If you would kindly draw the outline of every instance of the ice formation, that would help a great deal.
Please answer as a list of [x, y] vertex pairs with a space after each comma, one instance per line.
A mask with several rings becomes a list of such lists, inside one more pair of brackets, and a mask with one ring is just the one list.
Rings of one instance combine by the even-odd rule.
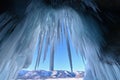
[[[80, 52], [83, 57], [85, 61], [86, 69], [86, 74], [84, 78], [84, 80], [120, 80], [119, 73], [120, 75], [120, 67], [118, 63], [112, 58], [102, 57], [107, 59], [106, 60], [111, 62], [111, 65], [106, 62], [101, 60], [101, 55], [102, 53], [101, 48], [104, 44], [105, 43], [102, 32], [99, 25], [94, 19], [92, 16], [86, 13], [81, 9], [82, 10], [77, 11], [72, 8], [68, 6], [63, 6], [60, 8], [55, 8], [48, 6], [47, 6], [36, 0], [35, 0], [30, 3], [31, 4], [27, 7], [24, 18], [17, 19], [19, 18], [7, 12], [3, 13], [0, 17], [0, 79], [3, 80], [8, 80], [15, 79], [18, 71], [24, 68], [29, 66], [32, 60], [33, 53], [35, 52], [36, 48], [38, 48], [38, 51], [35, 69], [38, 67], [41, 59], [42, 50], [44, 50], [44, 61], [46, 58], [48, 47], [49, 45], [50, 47], [50, 70], [54, 70], [54, 57], [55, 47], [63, 38], [64, 35], [67, 45], [68, 53], [71, 69], [72, 72], [72, 62], [71, 51], [69, 41], [70, 43], [70, 39], [74, 45], [75, 49]], [[90, 0], [85, 0], [84, 4], [91, 5], [90, 7], [95, 11], [96, 11], [96, 9], [94, 5], [90, 3], [85, 2]]]

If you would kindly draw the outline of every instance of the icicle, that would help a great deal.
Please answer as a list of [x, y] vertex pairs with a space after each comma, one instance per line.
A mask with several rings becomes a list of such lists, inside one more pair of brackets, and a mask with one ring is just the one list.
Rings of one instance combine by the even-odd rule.
[[[37, 57], [36, 64], [35, 68], [37, 69], [40, 65], [42, 50], [44, 49], [44, 56], [43, 60], [45, 60], [47, 55], [48, 43], [50, 47], [50, 70], [54, 70], [54, 63], [55, 47], [57, 46], [57, 42], [59, 42], [64, 39], [62, 38], [65, 36], [67, 46], [68, 54], [71, 70], [72, 72], [73, 70], [72, 59], [72, 55], [70, 47], [70, 39], [77, 51], [79, 51], [84, 58], [85, 60], [86, 69], [86, 73], [84, 79], [85, 80], [114, 80], [112, 79], [120, 80], [119, 76], [120, 72], [120, 65], [118, 65], [113, 59], [113, 64], [109, 64], [106, 62], [100, 60], [99, 57], [101, 53], [100, 48], [101, 44], [103, 44], [104, 40], [102, 37], [102, 35], [98, 25], [90, 15], [87, 15], [79, 11], [79, 13], [78, 13], [74, 10], [68, 7], [63, 7], [59, 9], [52, 9], [52, 8], [36, 2], [32, 1], [27, 10], [26, 9], [26, 14], [27, 14], [21, 22], [19, 22], [15, 16], [6, 13], [2, 15], [0, 15], [0, 30], [1, 28], [0, 35], [0, 65], [0, 79], [3, 80], [8, 80], [15, 79], [16, 77], [16, 73], [21, 69], [29, 66], [31, 62], [33, 54], [34, 54], [36, 46], [37, 44], [38, 52]], [[87, 3], [88, 0], [85, 0], [84, 3], [90, 5], [95, 11], [96, 7], [96, 6], [92, 5], [90, 0], [90, 3]], [[44, 45], [44, 41], [46, 42]], [[18, 22], [16, 25], [17, 20]]]
[[46, 59], [47, 54], [49, 43], [48, 32], [47, 31], [46, 38], [45, 47], [44, 52], [43, 63]]
[[68, 26], [69, 28], [68, 22], [69, 18], [68, 17], [68, 13], [66, 16], [68, 19], [68, 21], [65, 17], [65, 20], [63, 24], [64, 24], [63, 28], [64, 26], [64, 34], [66, 38], [66, 41], [68, 54], [70, 64], [71, 72], [73, 72], [72, 57], [72, 55], [70, 47], [70, 42], [69, 44], [70, 36], [69, 30]]
[[67, 43], [68, 55], [70, 63], [71, 70], [73, 73], [73, 68], [72, 61], [72, 57], [70, 47], [68, 39], [67, 38]]
[[51, 48], [50, 57], [50, 70], [53, 71], [54, 69], [54, 44]]

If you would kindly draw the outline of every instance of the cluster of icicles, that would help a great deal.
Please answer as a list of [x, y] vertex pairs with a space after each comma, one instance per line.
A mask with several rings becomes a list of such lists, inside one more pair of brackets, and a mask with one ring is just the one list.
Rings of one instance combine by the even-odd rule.
[[[54, 57], [55, 47], [62, 39], [63, 41], [63, 36], [65, 36], [70, 64], [71, 68], [71, 72], [72, 70], [72, 59], [70, 45], [70, 39], [72, 42], [77, 52], [80, 51], [85, 60], [86, 68], [86, 72], [84, 80], [120, 80], [119, 76], [120, 72], [120, 68], [117, 64], [113, 64], [111, 65], [106, 63], [102, 63], [99, 59], [100, 53], [100, 49], [99, 47], [103, 41], [100, 30], [96, 22], [88, 15], [87, 16], [81, 12], [79, 14], [72, 9], [68, 7], [64, 7], [60, 9], [55, 10], [55, 9], [37, 6], [35, 7], [36, 4], [31, 4], [26, 12], [27, 16], [21, 21], [18, 23], [16, 19], [14, 17], [7, 13], [1, 15], [0, 18], [0, 25], [5, 25], [5, 27], [0, 33], [0, 79], [3, 80], [8, 80], [15, 79], [18, 71], [24, 68], [29, 66], [32, 60], [32, 56], [33, 56], [36, 49], [37, 48], [38, 52], [37, 56], [35, 69], [39, 68], [39, 64], [41, 59], [42, 50], [44, 50], [44, 61], [46, 58], [48, 47], [49, 44], [50, 48], [50, 70], [54, 70]], [[15, 29], [13, 28], [16, 27]], [[14, 29], [13, 31], [11, 30]]]

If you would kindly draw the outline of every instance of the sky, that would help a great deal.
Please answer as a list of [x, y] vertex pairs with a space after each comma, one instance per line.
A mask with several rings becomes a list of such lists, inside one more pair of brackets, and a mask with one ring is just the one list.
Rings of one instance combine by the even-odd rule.
[[[55, 57], [54, 61], [55, 59], [54, 66], [54, 70], [65, 70], [70, 71], [71, 70], [70, 67], [68, 55], [67, 50], [65, 38], [63, 41], [59, 43], [60, 44], [56, 46]], [[74, 47], [73, 48], [71, 41], [70, 43], [72, 55], [73, 69], [73, 71], [84, 71], [85, 70], [84, 65], [84, 63], [80, 54], [81, 53], [76, 53], [76, 51]], [[47, 53], [47, 57], [45, 61], [43, 63], [43, 59], [42, 61], [43, 57], [43, 56], [42, 54], [42, 60], [41, 58], [39, 70], [45, 70], [49, 71], [49, 65], [50, 61], [48, 60], [50, 60], [49, 56], [50, 58], [50, 54], [49, 51], [50, 53], [50, 48], [49, 48]], [[35, 63], [37, 55], [37, 50], [36, 50], [33, 57], [32, 64], [25, 70], [34, 70], [35, 69], [35, 65], [36, 61]]]

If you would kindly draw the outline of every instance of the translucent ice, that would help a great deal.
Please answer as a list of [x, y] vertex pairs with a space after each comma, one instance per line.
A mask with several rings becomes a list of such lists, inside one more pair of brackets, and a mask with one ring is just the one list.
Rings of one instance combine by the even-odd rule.
[[[3, 80], [8, 80], [15, 79], [18, 71], [22, 69], [23, 68], [28, 67], [31, 63], [32, 57], [37, 47], [38, 52], [37, 56], [35, 69], [39, 68], [39, 64], [41, 59], [42, 50], [44, 54], [44, 61], [46, 58], [47, 53], [46, 55], [48, 48], [48, 44], [50, 47], [50, 70], [54, 70], [54, 62], [55, 46], [62, 40], [64, 35], [65, 37], [71, 69], [72, 72], [72, 66], [72, 59], [70, 45], [70, 39], [77, 52], [78, 51], [79, 51], [83, 57], [85, 61], [86, 69], [86, 74], [84, 80], [120, 80], [119, 73], [120, 75], [120, 67], [118, 63], [113, 60], [112, 59], [113, 63], [111, 64], [107, 64], [109, 63], [100, 60], [101, 54], [101, 45], [104, 45], [104, 39], [103, 39], [101, 30], [97, 22], [89, 15], [81, 10], [77, 12], [71, 8], [66, 6], [56, 9], [51, 8], [53, 7], [49, 7], [39, 3], [33, 2], [28, 6], [24, 18], [20, 19], [8, 13], [7, 12], [1, 15], [0, 16], [0, 79]], [[95, 7], [90, 3], [87, 4], [91, 6], [95, 11]], [[113, 58], [105, 58], [109, 60]]]

